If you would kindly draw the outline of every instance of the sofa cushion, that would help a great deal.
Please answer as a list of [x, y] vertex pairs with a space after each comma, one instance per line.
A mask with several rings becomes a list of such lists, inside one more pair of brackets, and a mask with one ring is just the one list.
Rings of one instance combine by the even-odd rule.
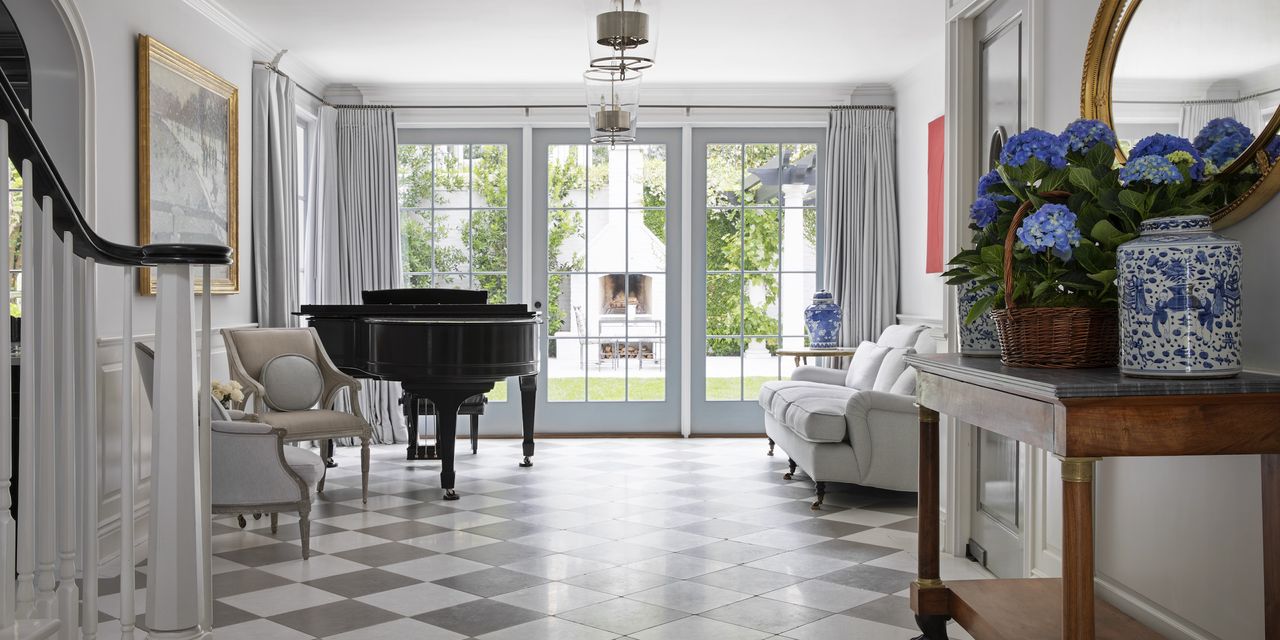
[[759, 402], [777, 422], [790, 429], [803, 439], [813, 442], [840, 442], [846, 439], [847, 431], [845, 417], [845, 408], [850, 397], [856, 392], [845, 387], [818, 383], [779, 381], [767, 383], [763, 386], [770, 387], [766, 405], [766, 392], [763, 388]]
[[907, 395], [914, 396], [916, 387], [917, 373], [913, 367], [907, 367], [899, 376], [890, 388], [889, 393], [900, 395]]
[[875, 379], [872, 390], [888, 392], [893, 384], [908, 366], [905, 359], [908, 355], [912, 355], [916, 353], [913, 348], [895, 348], [886, 354]]
[[852, 389], [871, 389], [875, 382], [877, 374], [883, 361], [892, 347], [879, 345], [868, 341], [863, 341], [857, 348], [846, 373], [845, 386]]
[[900, 324], [887, 327], [881, 334], [876, 343], [881, 345], [895, 348], [910, 347], [914, 347], [917, 343], [918, 338], [923, 331], [927, 328], [923, 325], [904, 325]]
[[284, 412], [269, 412], [255, 415], [258, 421], [274, 427], [286, 429], [286, 440], [290, 441], [350, 436], [365, 437], [371, 433], [371, 427], [366, 421], [352, 414], [338, 411], [317, 409], [311, 410]]
[[786, 407], [782, 423], [804, 440], [817, 443], [840, 443], [848, 438], [848, 430], [845, 416], [847, 408], [848, 396], [824, 394], [820, 395], [814, 394], [799, 398]]

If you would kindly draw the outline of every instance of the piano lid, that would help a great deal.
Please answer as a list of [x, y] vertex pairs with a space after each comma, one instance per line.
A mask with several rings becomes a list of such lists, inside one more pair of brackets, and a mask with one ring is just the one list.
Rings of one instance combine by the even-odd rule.
[[365, 305], [404, 304], [422, 305], [431, 304], [445, 304], [456, 305], [460, 304], [477, 305], [488, 304], [488, 292], [483, 290], [448, 289], [444, 288], [400, 288], [398, 289], [370, 290], [362, 292], [362, 300]]

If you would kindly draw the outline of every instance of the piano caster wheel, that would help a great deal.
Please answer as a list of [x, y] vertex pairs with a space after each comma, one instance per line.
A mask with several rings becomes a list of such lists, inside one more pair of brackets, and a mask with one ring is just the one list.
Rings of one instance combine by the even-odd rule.
[[338, 463], [332, 458], [325, 457], [323, 460], [326, 468], [334, 468], [338, 467]]
[[784, 480], [792, 480], [793, 476], [793, 473], [787, 472], [789, 473], [784, 473], [782, 477], [783, 477]]
[[533, 464], [529, 457], [525, 456], [518, 466], [524, 468], [532, 467]]
[[444, 493], [443, 500], [458, 500], [460, 497], [454, 489], [446, 489]]

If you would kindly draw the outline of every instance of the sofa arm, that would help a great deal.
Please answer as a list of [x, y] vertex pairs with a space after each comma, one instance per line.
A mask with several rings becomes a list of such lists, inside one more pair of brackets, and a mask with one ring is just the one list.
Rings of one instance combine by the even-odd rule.
[[915, 415], [918, 413], [915, 396], [911, 396], [871, 390], [855, 392], [848, 401], [846, 414], [851, 416], [856, 415], [866, 415], [873, 411], [882, 411]]
[[844, 386], [845, 378], [845, 371], [837, 369], [807, 365], [796, 368], [791, 375], [791, 381], [799, 381], [814, 382], [839, 386]]
[[860, 484], [901, 491], [917, 491], [917, 465], [919, 440], [918, 413], [915, 397], [878, 391], [860, 391], [851, 396], [846, 405], [846, 419], [849, 435], [862, 477]]

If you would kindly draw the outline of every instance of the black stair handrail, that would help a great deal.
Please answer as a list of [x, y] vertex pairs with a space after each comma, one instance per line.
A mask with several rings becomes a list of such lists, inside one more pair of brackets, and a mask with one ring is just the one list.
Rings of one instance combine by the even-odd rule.
[[222, 265], [231, 263], [231, 248], [223, 245], [163, 243], [138, 246], [116, 243], [99, 236], [86, 222], [58, 172], [7, 76], [0, 69], [0, 85], [3, 89], [0, 101], [0, 118], [7, 122], [9, 134], [9, 159], [21, 170], [23, 160], [31, 162], [31, 175], [24, 177], [36, 202], [24, 203], [25, 207], [32, 207], [48, 197], [53, 205], [44, 214], [52, 216], [53, 228], [60, 236], [68, 231], [72, 234], [74, 251], [77, 256], [104, 264], [124, 266], [152, 266], [162, 264], [209, 264]]

